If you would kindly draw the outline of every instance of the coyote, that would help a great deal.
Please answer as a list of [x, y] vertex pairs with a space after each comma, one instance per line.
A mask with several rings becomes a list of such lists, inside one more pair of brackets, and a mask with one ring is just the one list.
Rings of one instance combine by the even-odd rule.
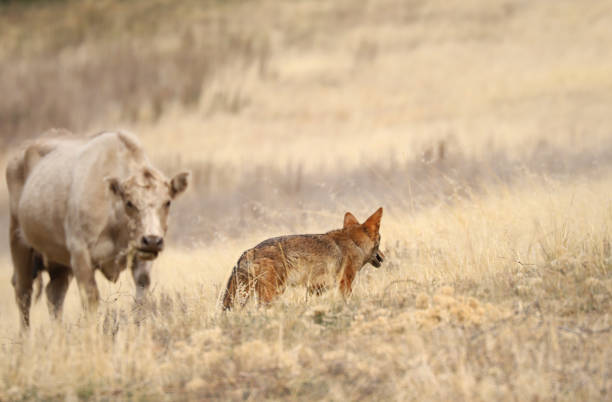
[[367, 262], [377, 268], [381, 266], [385, 255], [379, 250], [380, 236], [379, 231], [382, 212], [382, 206], [361, 225], [350, 211], [345, 214], [343, 228], [322, 234], [313, 234], [285, 236], [268, 239], [243, 253], [231, 273], [223, 298], [223, 309], [228, 310], [238, 301], [243, 307], [251, 294], [255, 293], [260, 303], [267, 304], [284, 291], [287, 285], [305, 285], [310, 294], [320, 294], [334, 283], [339, 283], [339, 289], [344, 297], [350, 296], [353, 281], [357, 273]]

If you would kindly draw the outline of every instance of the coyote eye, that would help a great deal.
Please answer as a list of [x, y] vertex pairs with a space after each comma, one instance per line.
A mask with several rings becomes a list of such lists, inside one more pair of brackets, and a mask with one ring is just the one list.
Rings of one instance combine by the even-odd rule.
[[133, 209], [131, 210], [135, 209], [135, 205], [130, 201], [128, 200], [125, 204], [127, 209]]
[[169, 208], [171, 205], [171, 201], [169, 200], [165, 202], [164, 205], [165, 208]]

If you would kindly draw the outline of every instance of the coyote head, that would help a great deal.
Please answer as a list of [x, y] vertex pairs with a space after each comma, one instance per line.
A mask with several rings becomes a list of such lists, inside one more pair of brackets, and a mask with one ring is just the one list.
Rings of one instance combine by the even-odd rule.
[[362, 224], [360, 224], [353, 214], [348, 211], [345, 215], [343, 228], [362, 251], [364, 255], [363, 265], [369, 263], [378, 269], [384, 260], [384, 254], [379, 250], [379, 246], [381, 237], [379, 232], [383, 209], [381, 207]]

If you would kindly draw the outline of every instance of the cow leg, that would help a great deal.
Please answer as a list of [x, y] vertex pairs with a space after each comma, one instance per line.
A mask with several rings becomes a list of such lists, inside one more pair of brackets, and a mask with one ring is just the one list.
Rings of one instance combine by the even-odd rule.
[[135, 296], [136, 302], [142, 301], [146, 295], [148, 290], [150, 286], [150, 272], [152, 265], [152, 261], [139, 261], [135, 256], [132, 265], [132, 274], [136, 289], [136, 294]]
[[9, 231], [9, 240], [14, 271], [13, 270], [12, 283], [15, 293], [15, 300], [20, 312], [21, 330], [28, 329], [30, 321], [29, 317], [31, 302], [33, 280], [34, 254], [33, 250], [24, 242], [20, 235], [18, 223], [16, 218], [11, 216]]
[[78, 245], [70, 247], [71, 255], [71, 266], [79, 288], [80, 297], [83, 307], [86, 311], [93, 312], [97, 310], [99, 299], [99, 294], [95, 278], [95, 272], [92, 266], [90, 255], [88, 250], [85, 245], [78, 244]]
[[50, 264], [48, 270], [50, 278], [50, 281], [46, 287], [46, 291], [49, 313], [54, 319], [60, 320], [62, 313], [64, 300], [72, 277], [72, 272], [70, 268], [59, 264]]

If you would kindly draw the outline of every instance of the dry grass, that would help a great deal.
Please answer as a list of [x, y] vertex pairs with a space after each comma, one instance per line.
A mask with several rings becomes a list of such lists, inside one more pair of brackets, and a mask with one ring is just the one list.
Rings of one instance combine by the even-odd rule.
[[260, 237], [256, 235], [191, 250], [169, 250], [158, 262], [154, 277], [154, 295], [149, 305], [140, 310], [132, 305], [132, 284], [127, 276], [112, 286], [101, 280], [105, 302], [94, 323], [82, 320], [75, 287], [70, 290], [65, 324], [52, 326], [42, 302], [34, 309], [32, 333], [21, 339], [16, 333], [17, 312], [11, 301], [8, 278], [4, 279], [2, 346], [6, 360], [0, 367], [2, 398], [62, 398], [66, 395], [97, 399], [141, 397], [263, 399], [291, 398], [356, 399], [368, 398], [401, 399], [607, 399], [612, 389], [608, 374], [612, 368], [610, 345], [612, 286], [610, 254], [610, 202], [604, 194], [612, 183], [612, 175], [600, 180], [561, 183], [533, 183], [527, 190], [509, 192], [507, 188], [489, 188], [491, 194], [450, 206], [437, 206], [414, 215], [395, 210], [385, 215], [382, 231], [388, 262], [379, 270], [368, 267], [359, 275], [353, 296], [346, 305], [336, 293], [308, 299], [301, 289], [291, 290], [267, 311], [250, 306], [246, 310], [224, 315], [215, 306], [229, 268], [243, 249]]
[[[144, 306], [135, 306], [129, 274], [113, 285], [98, 277], [104, 301], [95, 319], [83, 318], [75, 284], [70, 289], [63, 323], [51, 323], [43, 301], [33, 306], [32, 331], [21, 337], [10, 281], [11, 269], [4, 232], [0, 237], [0, 339], [0, 400], [73, 399], [524, 400], [609, 400], [612, 393], [612, 271], [612, 207], [609, 196], [612, 179], [612, 74], [612, 15], [608, 1], [594, 1], [588, 8], [577, 2], [404, 1], [332, 2], [178, 2], [160, 1], [55, 2], [0, 6], [0, 93], [0, 139], [9, 146], [52, 125], [87, 131], [123, 126], [140, 133], [148, 153], [168, 174], [187, 166], [194, 171], [191, 193], [176, 203], [168, 248], [155, 264], [152, 297]], [[353, 297], [346, 303], [334, 292], [312, 298], [301, 289], [291, 289], [271, 307], [220, 314], [216, 302], [232, 266], [243, 250], [268, 237], [288, 233], [321, 232], [339, 226], [344, 211], [351, 210], [361, 219], [379, 205], [386, 207], [382, 224], [383, 250], [389, 258], [380, 270], [367, 266], [358, 276]], [[6, 211], [6, 191], [0, 191], [0, 206]]]

